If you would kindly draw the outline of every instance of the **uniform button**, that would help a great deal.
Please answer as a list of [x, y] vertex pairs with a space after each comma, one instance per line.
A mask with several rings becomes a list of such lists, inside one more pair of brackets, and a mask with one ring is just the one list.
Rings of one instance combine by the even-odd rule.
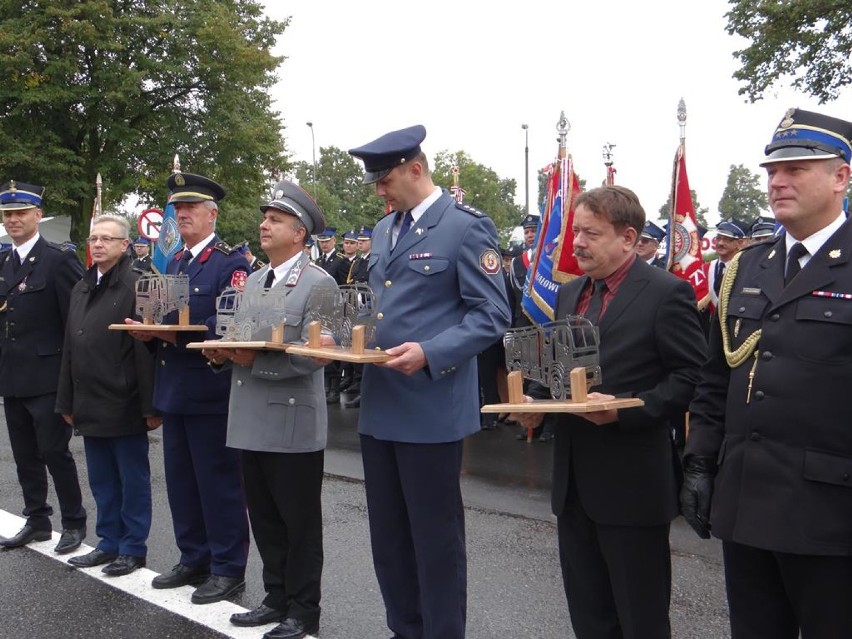
[[849, 474], [844, 472], [842, 475], [842, 480], [844, 481], [848, 481], [849, 479]]
[[828, 310], [824, 312], [824, 316], [827, 318], [831, 318], [832, 316], [832, 311]]
[[295, 399], [291, 397], [288, 402], [290, 405], [294, 405], [295, 403]]
[[11, 341], [13, 342], [17, 340], [16, 339], [15, 337], [11, 337]]
[[761, 440], [761, 435], [757, 432], [753, 432], [750, 436], [750, 440], [756, 442]]
[[[78, 335], [82, 335], [83, 333], [83, 329], [79, 329], [77, 333]], [[13, 323], [12, 325], [14, 325]]]
[[747, 309], [743, 306], [738, 308], [740, 313], [744, 313], [746, 310]]
[[193, 292], [198, 293], [200, 289], [197, 287], [196, 286], [193, 290]]
[[386, 288], [390, 288], [392, 284], [391, 280], [386, 280], [384, 284]]
[[761, 358], [765, 361], [770, 361], [775, 356], [769, 351], [765, 351], [761, 354]]
[[163, 348], [167, 348], [168, 346], [168, 342], [162, 341], [164, 342], [161, 342]]
[[426, 272], [430, 271], [430, 267], [429, 265], [425, 265], [424, 268], [424, 272]]
[[379, 312], [376, 316], [377, 320], [380, 320], [384, 318], [383, 313]]
[[161, 360], [160, 363], [161, 366], [165, 366], [166, 364], [165, 360]]
[[772, 321], [778, 321], [780, 318], [780, 314], [776, 313], [774, 313], [768, 318]]
[[241, 380], [237, 380], [236, 384], [239, 388], [240, 387], [243, 385], [243, 381]]
[[754, 396], [756, 400], [763, 400], [765, 397], [765, 392], [759, 390], [755, 392]]

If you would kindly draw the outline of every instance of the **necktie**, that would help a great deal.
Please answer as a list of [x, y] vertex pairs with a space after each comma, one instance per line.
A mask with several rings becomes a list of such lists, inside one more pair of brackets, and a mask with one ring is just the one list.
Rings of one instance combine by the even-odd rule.
[[274, 269], [270, 268], [267, 274], [264, 284], [264, 289], [270, 289], [275, 281], [275, 274]]
[[599, 322], [603, 305], [603, 298], [607, 288], [605, 280], [594, 280], [591, 297], [589, 301], [589, 305], [585, 313], [585, 317], [596, 326]]
[[184, 250], [180, 262], [178, 269], [178, 274], [184, 273], [190, 262], [193, 256], [190, 250]]
[[413, 217], [410, 211], [406, 211], [402, 219], [402, 223], [396, 240], [397, 244], [401, 241], [405, 234], [409, 231], [411, 226], [413, 222]]
[[16, 272], [18, 271], [20, 267], [22, 262], [21, 261], [20, 256], [17, 250], [13, 250], [13, 263], [14, 271]]
[[785, 286], [789, 285], [793, 278], [798, 274], [801, 269], [799, 259], [808, 253], [807, 249], [800, 242], [796, 242], [790, 249], [787, 259], [785, 281]]
[[714, 279], [714, 291], [717, 297], [719, 293], [722, 279], [726, 268], [726, 264], [720, 260], [717, 262], [716, 271]]

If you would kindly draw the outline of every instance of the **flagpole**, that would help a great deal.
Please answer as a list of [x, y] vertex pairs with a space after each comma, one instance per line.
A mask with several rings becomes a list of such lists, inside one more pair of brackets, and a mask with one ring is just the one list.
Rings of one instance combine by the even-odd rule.
[[617, 145], [609, 143], [606, 143], [603, 147], [603, 158], [606, 169], [606, 175], [604, 183], [605, 186], [612, 186], [615, 184], [614, 180], [614, 176], [616, 172], [613, 166], [614, 162], [612, 149]]

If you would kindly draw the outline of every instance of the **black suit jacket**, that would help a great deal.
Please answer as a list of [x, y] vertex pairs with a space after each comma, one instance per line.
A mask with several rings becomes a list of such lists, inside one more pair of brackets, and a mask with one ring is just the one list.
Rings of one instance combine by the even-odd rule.
[[71, 290], [83, 275], [83, 268], [73, 249], [54, 244], [40, 237], [18, 270], [14, 271], [12, 250], [0, 252], [0, 395], [7, 397], [31, 397], [56, 392], [61, 362], [62, 348]]
[[852, 420], [848, 400], [852, 384], [852, 228], [847, 220], [788, 285], [784, 287], [785, 238], [754, 245], [741, 253], [725, 321], [734, 350], [759, 328], [762, 332], [757, 348], [758, 355], [731, 370], [723, 356], [719, 321], [712, 322], [710, 355], [691, 407], [690, 433], [685, 456], [712, 457], [720, 463], [712, 501], [711, 523], [713, 534], [721, 539], [778, 552], [818, 555], [852, 555]]
[[[552, 501], [553, 513], [563, 513], [569, 482], [573, 478], [581, 503], [592, 520], [600, 524], [633, 526], [660, 525], [670, 522], [677, 514], [678, 471], [669, 424], [670, 419], [686, 410], [693, 393], [706, 352], [706, 343], [700, 328], [694, 293], [689, 283], [636, 258], [600, 321], [600, 362], [602, 370], [602, 384], [592, 390], [624, 397], [639, 397], [646, 403], [643, 407], [619, 410], [618, 422], [597, 426], [577, 415], [561, 414], [557, 416]], [[558, 294], [556, 318], [560, 319], [575, 314], [581, 293], [589, 278], [582, 277], [562, 286]]]

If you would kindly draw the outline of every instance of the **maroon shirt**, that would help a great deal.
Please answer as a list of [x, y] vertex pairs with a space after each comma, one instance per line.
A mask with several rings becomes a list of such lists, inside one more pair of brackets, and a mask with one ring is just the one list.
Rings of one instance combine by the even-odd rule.
[[[636, 257], [635, 252], [617, 269], [609, 276], [604, 279], [606, 285], [606, 289], [603, 295], [601, 310], [599, 318], [602, 318], [610, 302], [615, 296], [621, 283], [624, 281]], [[588, 309], [593, 289], [594, 281], [590, 277], [588, 282], [580, 296], [576, 312], [579, 315], [584, 315]]]

